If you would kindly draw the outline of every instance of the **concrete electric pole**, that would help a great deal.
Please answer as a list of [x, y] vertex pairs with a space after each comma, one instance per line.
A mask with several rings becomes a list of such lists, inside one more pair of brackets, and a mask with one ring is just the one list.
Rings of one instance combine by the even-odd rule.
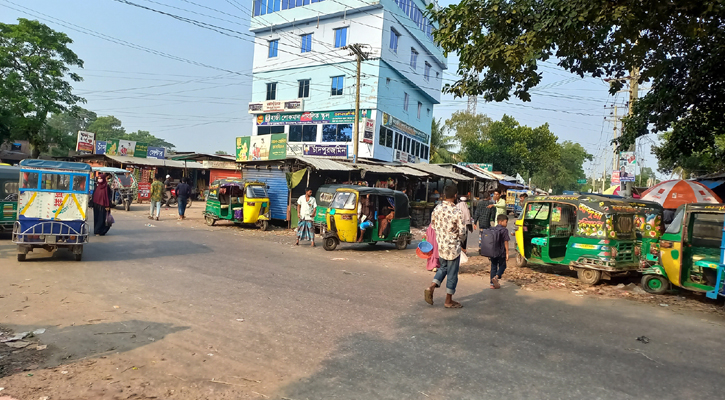
[[[634, 104], [638, 97], [638, 90], [639, 68], [635, 67], [630, 71], [629, 84], [629, 90], [628, 117], [631, 117], [633, 114], [633, 108]], [[622, 195], [625, 197], [632, 197], [632, 189], [634, 182], [632, 181], [626, 181], [624, 187], [624, 192]], [[636, 142], [629, 147], [628, 151], [636, 153]], [[636, 163], [639, 163], [639, 160], [634, 159]]]
[[361, 62], [368, 59], [369, 53], [362, 50], [362, 47], [368, 45], [356, 43], [345, 46], [344, 48], [350, 50], [350, 55], [354, 55], [357, 59], [356, 78], [356, 88], [355, 111], [355, 122], [353, 128], [353, 163], [357, 162], [358, 155], [359, 137], [360, 113], [360, 92]]

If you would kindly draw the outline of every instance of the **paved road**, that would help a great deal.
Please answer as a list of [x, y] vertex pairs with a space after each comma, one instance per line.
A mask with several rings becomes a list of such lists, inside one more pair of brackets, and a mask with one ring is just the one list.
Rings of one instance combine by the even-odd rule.
[[[33, 255], [23, 264], [16, 263], [12, 245], [0, 241], [0, 312], [4, 323], [17, 331], [43, 326], [49, 330], [39, 338], [49, 345], [48, 371], [38, 370], [32, 379], [21, 373], [0, 379], [8, 394], [56, 394], [56, 398], [101, 398], [123, 393], [131, 399], [154, 395], [175, 398], [400, 399], [654, 399], [721, 398], [725, 388], [725, 320], [701, 314], [680, 315], [661, 308], [629, 302], [528, 292], [506, 284], [502, 290], [487, 290], [487, 282], [479, 277], [462, 276], [457, 297], [466, 307], [460, 310], [443, 309], [441, 290], [432, 308], [422, 301], [422, 291], [431, 278], [414, 258], [414, 251], [398, 252], [391, 246], [347, 246], [335, 252], [292, 246], [291, 236], [225, 227], [207, 227], [193, 222], [160, 221], [150, 228], [140, 213], [120, 213], [108, 237], [94, 238], [80, 263], [60, 253], [48, 261]], [[652, 340], [648, 345], [635, 340], [642, 335]], [[61, 380], [60, 369], [72, 372]]]

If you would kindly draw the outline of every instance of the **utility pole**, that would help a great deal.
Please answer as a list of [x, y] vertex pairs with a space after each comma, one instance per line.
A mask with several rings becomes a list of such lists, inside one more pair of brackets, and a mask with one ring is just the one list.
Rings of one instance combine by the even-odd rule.
[[618, 104], [615, 103], [612, 107], [613, 111], [611, 114], [611, 117], [605, 117], [605, 120], [611, 122], [613, 126], [613, 131], [612, 166], [612, 175], [614, 175], [614, 172], [619, 170], [619, 156], [617, 150], [617, 145], [616, 141], [619, 136], [618, 131], [618, 125], [620, 118], [618, 114]]
[[360, 97], [361, 85], [360, 81], [361, 73], [361, 62], [368, 59], [369, 53], [362, 50], [362, 47], [367, 45], [356, 43], [345, 46], [343, 48], [350, 50], [350, 55], [354, 55], [357, 59], [356, 78], [356, 88], [355, 111], [355, 122], [353, 128], [353, 163], [356, 164], [358, 156], [359, 138], [360, 112]]
[[472, 115], [476, 115], [477, 111], [477, 96], [468, 96], [467, 112]]
[[[634, 104], [638, 97], [638, 90], [639, 68], [635, 67], [630, 70], [629, 85], [629, 91], [630, 93], [628, 107], [628, 117], [631, 117], [633, 114], [633, 108]], [[632, 181], [627, 181], [624, 186], [624, 191], [623, 196], [628, 197], [632, 197], [632, 189], [634, 182]], [[636, 153], [636, 142], [629, 147], [628, 151]], [[637, 162], [636, 158], [634, 162]]]

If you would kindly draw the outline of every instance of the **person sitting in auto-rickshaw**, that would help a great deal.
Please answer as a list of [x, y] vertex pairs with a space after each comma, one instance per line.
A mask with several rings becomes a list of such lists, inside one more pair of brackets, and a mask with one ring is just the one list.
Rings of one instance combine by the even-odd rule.
[[358, 216], [358, 221], [360, 221], [359, 230], [359, 237], [357, 243], [362, 242], [366, 230], [374, 226], [374, 219], [372, 201], [369, 194], [360, 199], [359, 205]]

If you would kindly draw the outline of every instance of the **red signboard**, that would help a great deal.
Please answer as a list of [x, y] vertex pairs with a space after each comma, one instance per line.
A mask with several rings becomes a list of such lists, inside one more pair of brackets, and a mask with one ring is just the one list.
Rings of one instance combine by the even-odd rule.
[[148, 200], [150, 199], [151, 191], [151, 184], [147, 182], [139, 182], [138, 185], [138, 197], [140, 201], [143, 200]]

